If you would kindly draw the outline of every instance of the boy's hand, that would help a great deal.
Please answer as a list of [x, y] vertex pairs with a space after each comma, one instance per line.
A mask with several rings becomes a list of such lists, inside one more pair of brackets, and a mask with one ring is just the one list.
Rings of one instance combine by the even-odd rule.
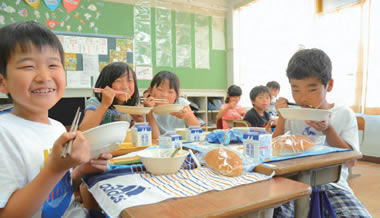
[[277, 113], [279, 109], [282, 108], [288, 108], [288, 100], [286, 98], [280, 97], [276, 100], [276, 101], [274, 105], [276, 109]]
[[86, 163], [81, 165], [75, 169], [79, 171], [78, 173], [82, 176], [81, 177], [89, 174], [96, 173], [104, 172], [106, 170], [107, 166], [107, 161], [111, 159], [112, 158], [112, 154], [110, 153], [102, 153], [97, 159], [93, 159]]
[[[80, 164], [88, 162], [90, 157], [89, 148], [87, 140], [79, 130], [75, 132], [67, 133], [63, 133], [56, 141], [53, 147], [53, 149], [49, 159], [46, 165], [53, 171], [57, 173], [59, 172], [63, 172]], [[63, 150], [65, 143], [73, 139], [73, 143], [71, 153], [64, 158], [61, 158], [61, 154]]]
[[112, 104], [116, 94], [115, 93], [113, 89], [107, 86], [103, 89], [102, 94], [102, 99], [101, 103], [107, 106], [107, 107], [111, 105]]
[[323, 121], [318, 122], [312, 121], [305, 121], [306, 124], [312, 127], [316, 130], [322, 132], [326, 131], [329, 127], [329, 120], [325, 120]]

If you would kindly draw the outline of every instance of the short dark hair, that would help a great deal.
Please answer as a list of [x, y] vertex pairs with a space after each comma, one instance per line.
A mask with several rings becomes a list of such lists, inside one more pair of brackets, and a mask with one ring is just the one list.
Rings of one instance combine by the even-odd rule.
[[270, 96], [271, 96], [271, 95], [268, 88], [266, 86], [260, 85], [258, 86], [257, 86], [251, 89], [250, 93], [250, 97], [251, 101], [254, 101], [259, 94], [266, 93]]
[[[127, 74], [127, 78], [130, 79], [129, 71], [130, 72], [131, 72], [134, 82], [134, 92], [131, 97], [125, 104], [126, 105], [134, 106], [138, 105], [139, 101], [139, 92], [137, 86], [137, 81], [135, 72], [132, 69], [129, 65], [123, 62], [114, 62], [107, 65], [102, 69], [98, 78], [95, 84], [95, 88], [104, 88], [107, 86], [112, 87], [112, 83], [117, 79], [122, 76], [122, 75]], [[102, 97], [101, 93], [95, 93], [96, 98], [101, 102]], [[113, 108], [113, 105], [111, 105], [110, 108]]]
[[177, 97], [179, 96], [179, 92], [180, 82], [176, 74], [173, 73], [169, 71], [160, 71], [154, 76], [150, 84], [150, 88], [153, 89], [153, 87], [157, 87], [166, 80], [168, 80], [170, 89], [174, 89], [177, 95]]
[[289, 80], [294, 79], [298, 80], [312, 77], [318, 79], [325, 87], [331, 79], [332, 66], [331, 61], [327, 54], [323, 51], [316, 48], [310, 49], [303, 49], [296, 52], [289, 61], [288, 66], [286, 72], [287, 72], [287, 76]]
[[26, 22], [18, 22], [7, 25], [1, 28], [0, 29], [0, 72], [6, 79], [7, 75], [6, 68], [8, 62], [12, 55], [18, 47], [23, 52], [29, 52], [32, 46], [34, 46], [41, 50], [44, 46], [48, 46], [58, 51], [62, 62], [62, 66], [64, 66], [64, 52], [61, 44], [59, 40], [55, 34], [50, 30], [42, 25], [36, 22], [32, 21]]
[[280, 84], [278, 82], [274, 81], [271, 81], [267, 83], [266, 86], [266, 87], [274, 89], [276, 89], [280, 90]]
[[231, 85], [231, 87], [230, 85], [227, 91], [227, 95], [228, 95], [225, 100], [225, 103], [229, 103], [229, 97], [240, 96], [242, 95], [242, 90], [239, 86], [235, 85]]

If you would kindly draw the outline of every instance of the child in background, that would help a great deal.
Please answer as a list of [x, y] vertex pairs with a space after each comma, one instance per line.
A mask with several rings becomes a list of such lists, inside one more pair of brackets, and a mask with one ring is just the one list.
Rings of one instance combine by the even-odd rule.
[[280, 91], [280, 84], [278, 82], [274, 81], [271, 81], [267, 83], [266, 86], [268, 88], [271, 95], [271, 101], [269, 106], [267, 110], [266, 111], [270, 114], [274, 116], [278, 116], [277, 112], [274, 105], [277, 99], [277, 97]]
[[[80, 131], [70, 133], [66, 133], [65, 127], [60, 123], [48, 117], [48, 111], [62, 97], [65, 87], [64, 54], [62, 46], [55, 34], [45, 27], [35, 22], [20, 22], [5, 26], [0, 29], [0, 91], [8, 96], [15, 103], [12, 112], [0, 115], [0, 217], [61, 217], [68, 206], [76, 205], [72, 198], [72, 189], [79, 188], [81, 177], [89, 173], [100, 172], [106, 169], [107, 159], [111, 158], [110, 154], [103, 154], [99, 160], [89, 160], [89, 147], [86, 140]], [[66, 143], [73, 139], [73, 145], [71, 153], [63, 159], [60, 156]], [[83, 209], [81, 214], [86, 215]], [[70, 168], [74, 168], [70, 174]]]
[[[127, 114], [124, 114], [117, 111], [113, 105], [119, 105], [138, 106], [139, 102], [139, 95], [137, 85], [135, 72], [125, 63], [121, 62], [115, 62], [109, 64], [103, 68], [96, 82], [95, 87], [103, 89], [102, 93], [95, 93], [95, 97], [92, 97], [86, 102], [85, 115], [81, 123], [80, 128], [83, 131], [97, 126], [103, 124], [120, 120], [120, 117], [127, 117]], [[143, 116], [130, 115], [139, 122], [143, 121]], [[126, 94], [116, 94], [115, 91], [120, 91], [128, 93]], [[131, 121], [127, 118], [124, 118], [128, 121]]]
[[[332, 112], [330, 119], [318, 122], [310, 121], [286, 120], [280, 114], [277, 126], [272, 137], [282, 135], [288, 131], [292, 130], [292, 134], [311, 135], [326, 135], [326, 140], [325, 145], [359, 151], [357, 120], [352, 110], [346, 107], [336, 105], [327, 101], [326, 96], [328, 92], [332, 91], [334, 82], [331, 76], [332, 67], [330, 59], [325, 52], [319, 49], [304, 49], [295, 53], [289, 62], [286, 70], [292, 92], [292, 96], [297, 104], [310, 105], [315, 108], [329, 110]], [[347, 182], [348, 172], [348, 168], [344, 165], [341, 171], [340, 179], [337, 183], [333, 183], [312, 187], [326, 192], [328, 197], [337, 217], [371, 217], [367, 210], [362, 204], [354, 195]], [[275, 209], [275, 217], [294, 217], [293, 207], [291, 203], [287, 203]], [[281, 108], [288, 108], [287, 104], [288, 100], [284, 98], [279, 98], [275, 105], [277, 110]]]
[[225, 104], [222, 105], [217, 115], [216, 114], [216, 119], [217, 121], [221, 119], [223, 120], [222, 121], [222, 125], [223, 129], [228, 129], [228, 125], [226, 121], [222, 119], [225, 119], [229, 119], [233, 120], [233, 119], [237, 120], [242, 119], [246, 113], [246, 110], [238, 104], [240, 100], [242, 93], [242, 91], [240, 87], [236, 85], [232, 85], [228, 88], [227, 92], [227, 96], [225, 100]]
[[251, 123], [252, 128], [253, 127], [264, 127], [269, 132], [271, 132], [271, 116], [269, 113], [265, 111], [268, 107], [270, 103], [271, 97], [271, 95], [267, 87], [265, 86], [260, 85], [253, 88], [250, 92], [250, 96], [251, 102], [253, 106], [246, 114], [244, 118], [244, 120], [246, 120]]
[[153, 99], [166, 99], [168, 102], [168, 104], [187, 104], [181, 111], [169, 114], [155, 114], [151, 111], [147, 116], [147, 120], [152, 129], [152, 138], [157, 139], [159, 135], [176, 129], [177, 128], [185, 128], [189, 126], [200, 126], [199, 122], [192, 111], [188, 105], [191, 104], [186, 99], [179, 97], [179, 91], [180, 83], [178, 77], [174, 73], [167, 71], [160, 71], [155, 75], [150, 84], [148, 91], [150, 96], [144, 101], [144, 106], [149, 107], [153, 107], [159, 105], [159, 103], [155, 103]]

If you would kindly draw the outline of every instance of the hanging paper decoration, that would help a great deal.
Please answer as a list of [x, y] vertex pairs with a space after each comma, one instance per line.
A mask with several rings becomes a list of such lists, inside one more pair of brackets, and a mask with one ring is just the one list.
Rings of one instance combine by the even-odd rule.
[[20, 9], [18, 12], [19, 15], [23, 17], [27, 17], [27, 10], [25, 9]]
[[61, 27], [63, 27], [65, 23], [63, 20], [60, 24]]
[[6, 6], [3, 10], [8, 13], [14, 13], [16, 11], [15, 8], [14, 8], [10, 6]]
[[86, 19], [87, 20], [89, 20], [91, 18], [91, 14], [87, 13], [85, 13], [84, 16]]
[[36, 11], [35, 9], [34, 14], [36, 18], [40, 18], [40, 13], [37, 9]]
[[60, 0], [44, 0], [45, 3], [48, 8], [52, 11], [53, 11], [59, 6], [60, 2]]
[[63, 0], [63, 2], [64, 8], [68, 11], [66, 12], [70, 12], [69, 13], [73, 10], [79, 5], [80, 0]]
[[21, 0], [16, 0], [16, 5], [20, 5], [19, 4]]
[[28, 5], [35, 9], [37, 9], [40, 3], [40, 0], [24, 0]]
[[0, 25], [6, 24], [5, 23], [5, 19], [3, 15], [0, 15]]
[[54, 29], [57, 25], [57, 21], [55, 20], [48, 20], [47, 18], [46, 22], [47, 26], [51, 29]]
[[96, 11], [97, 9], [95, 5], [92, 4], [88, 6], [88, 10], [92, 11]]
[[66, 26], [67, 32], [70, 32], [71, 28], [71, 27], [72, 26], [68, 25]]

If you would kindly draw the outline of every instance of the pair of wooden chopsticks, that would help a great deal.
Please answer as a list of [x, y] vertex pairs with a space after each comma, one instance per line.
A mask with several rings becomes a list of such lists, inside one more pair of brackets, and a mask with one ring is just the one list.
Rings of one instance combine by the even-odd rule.
[[[93, 88], [94, 92], [96, 93], [100, 93], [105, 89], [99, 88]], [[126, 92], [114, 90], [115, 94], [129, 94], [129, 92]]]
[[310, 105], [306, 105], [293, 103], [291, 102], [287, 102], [288, 105], [297, 106], [308, 108], [315, 108]]
[[[153, 99], [154, 102], [161, 103], [168, 103], [168, 100], [166, 99]], [[148, 98], [139, 98], [144, 101]]]
[[[69, 132], [73, 132], [77, 131], [78, 125], [79, 125], [80, 115], [81, 117], [80, 107], [78, 107], [70, 129]], [[65, 158], [68, 155], [70, 155], [72, 148], [73, 140], [68, 141], [70, 142], [65, 143], [64, 148], [61, 154], [61, 158]]]

